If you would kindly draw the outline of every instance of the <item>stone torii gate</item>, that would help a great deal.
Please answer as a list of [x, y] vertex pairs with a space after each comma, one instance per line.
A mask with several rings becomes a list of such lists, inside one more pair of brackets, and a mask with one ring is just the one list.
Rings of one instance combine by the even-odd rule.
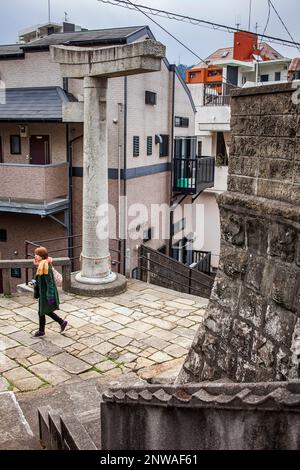
[[52, 61], [60, 63], [62, 77], [84, 79], [84, 141], [83, 164], [83, 205], [81, 271], [72, 275], [70, 290], [75, 293], [93, 295], [114, 295], [126, 290], [126, 280], [124, 276], [118, 275], [111, 271], [108, 234], [104, 237], [99, 235], [99, 215], [97, 211], [108, 204], [108, 168], [107, 145], [107, 86], [109, 78], [157, 71], [161, 70], [161, 60], [165, 55], [165, 46], [153, 40], [147, 40], [127, 45], [101, 48], [65, 46], [50, 46]]

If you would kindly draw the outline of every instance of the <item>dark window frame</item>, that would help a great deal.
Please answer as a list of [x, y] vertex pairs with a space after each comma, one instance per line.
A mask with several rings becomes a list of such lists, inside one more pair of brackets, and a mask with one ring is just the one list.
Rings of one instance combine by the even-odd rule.
[[260, 82], [261, 82], [265, 83], [269, 81], [269, 74], [263, 74], [261, 75], [260, 76]]
[[282, 72], [279, 71], [275, 72], [275, 81], [281, 81], [281, 73]]
[[177, 116], [175, 116], [175, 121], [174, 119], [175, 127], [185, 127], [185, 128], [189, 127], [189, 118]]
[[0, 242], [6, 242], [7, 240], [7, 230], [5, 229], [0, 229]]
[[21, 272], [21, 268], [11, 268], [11, 276], [12, 278], [16, 278], [20, 279], [22, 276]]
[[170, 138], [169, 135], [164, 134], [160, 134], [161, 137], [163, 141], [160, 145], [159, 153], [159, 157], [161, 158], [170, 156], [169, 155], [169, 142]]
[[153, 227], [148, 227], [148, 228], [144, 230], [143, 235], [143, 243], [144, 243], [152, 239], [153, 233]]
[[[13, 134], [11, 135], [10, 136], [10, 154], [13, 155], [20, 155], [22, 154], [21, 147], [21, 138], [19, 134]], [[17, 138], [18, 144], [18, 150], [20, 151], [13, 151], [13, 139], [16, 138]]]
[[154, 106], [155, 105], [157, 104], [157, 93], [147, 90], [145, 92], [145, 104]]
[[133, 136], [133, 157], [139, 157], [140, 153], [140, 137], [138, 136]]

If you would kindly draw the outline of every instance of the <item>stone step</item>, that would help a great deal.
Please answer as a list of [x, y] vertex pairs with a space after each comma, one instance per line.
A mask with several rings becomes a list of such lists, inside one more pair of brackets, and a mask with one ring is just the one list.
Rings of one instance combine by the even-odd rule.
[[0, 450], [34, 450], [41, 449], [38, 437], [33, 435], [34, 434], [20, 407], [15, 395], [13, 392], [2, 392], [0, 395]]

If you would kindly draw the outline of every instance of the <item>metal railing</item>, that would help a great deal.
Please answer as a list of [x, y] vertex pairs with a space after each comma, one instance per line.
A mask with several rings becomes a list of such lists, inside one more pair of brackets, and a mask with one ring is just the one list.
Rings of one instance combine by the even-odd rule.
[[[33, 251], [37, 247], [42, 245], [47, 247], [50, 256], [68, 253], [70, 250], [73, 256], [69, 257], [72, 265], [80, 260], [80, 255], [82, 248], [82, 234], [77, 234], [77, 235], [47, 239], [35, 241], [31, 241], [25, 240], [24, 244], [25, 246], [25, 259], [33, 259], [34, 257]], [[118, 239], [110, 239], [109, 242], [110, 243], [109, 250], [112, 255], [111, 265], [116, 268], [117, 272], [122, 274], [122, 240]], [[29, 275], [27, 268], [25, 276], [26, 280], [27, 285], [29, 281]], [[61, 248], [55, 248], [59, 243], [63, 244], [65, 241], [65, 246]], [[75, 250], [78, 250], [78, 254], [73, 255]], [[53, 248], [51, 245], [54, 243]]]
[[204, 98], [204, 106], [229, 106], [230, 104], [230, 95], [206, 95]]
[[[0, 260], [0, 270], [2, 274], [2, 278], [3, 292], [4, 295], [11, 295], [12, 291], [11, 278], [11, 269], [17, 268], [28, 271], [32, 270], [34, 274], [34, 268], [32, 260], [23, 259], [25, 260]], [[53, 265], [56, 267], [61, 267], [62, 271], [63, 284], [62, 285], [63, 290], [68, 291], [70, 286], [71, 278], [71, 262], [69, 258], [53, 258]]]
[[189, 193], [195, 193], [205, 188], [212, 187], [214, 183], [215, 167], [215, 161], [214, 157], [200, 157], [196, 158], [173, 158], [173, 190], [175, 191]]
[[211, 252], [206, 251], [192, 250], [192, 262], [190, 266], [199, 271], [210, 275], [211, 273]]
[[213, 278], [195, 269], [185, 265], [178, 261], [164, 254], [143, 245], [141, 245], [139, 249], [139, 264], [135, 274], [143, 281], [158, 285], [181, 292], [199, 296], [209, 298], [210, 296], [214, 281]]

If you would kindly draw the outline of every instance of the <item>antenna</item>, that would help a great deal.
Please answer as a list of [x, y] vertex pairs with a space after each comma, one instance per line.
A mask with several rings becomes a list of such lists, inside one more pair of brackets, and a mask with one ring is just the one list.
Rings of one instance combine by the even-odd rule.
[[249, 32], [251, 28], [251, 20], [252, 4], [252, 0], [249, 0], [249, 19], [248, 28]]
[[237, 16], [236, 16], [235, 20], [236, 28], [239, 29], [240, 29], [241, 23], [241, 16], [239, 15]]
[[257, 22], [256, 22], [255, 27], [255, 31], [257, 35], [258, 32], [258, 26], [259, 26]]
[[48, 23], [52, 22], [51, 21], [51, 0], [48, 0]]
[[67, 22], [68, 22], [68, 13], [66, 12], [64, 12], [64, 17], [65, 15], [64, 21]]

